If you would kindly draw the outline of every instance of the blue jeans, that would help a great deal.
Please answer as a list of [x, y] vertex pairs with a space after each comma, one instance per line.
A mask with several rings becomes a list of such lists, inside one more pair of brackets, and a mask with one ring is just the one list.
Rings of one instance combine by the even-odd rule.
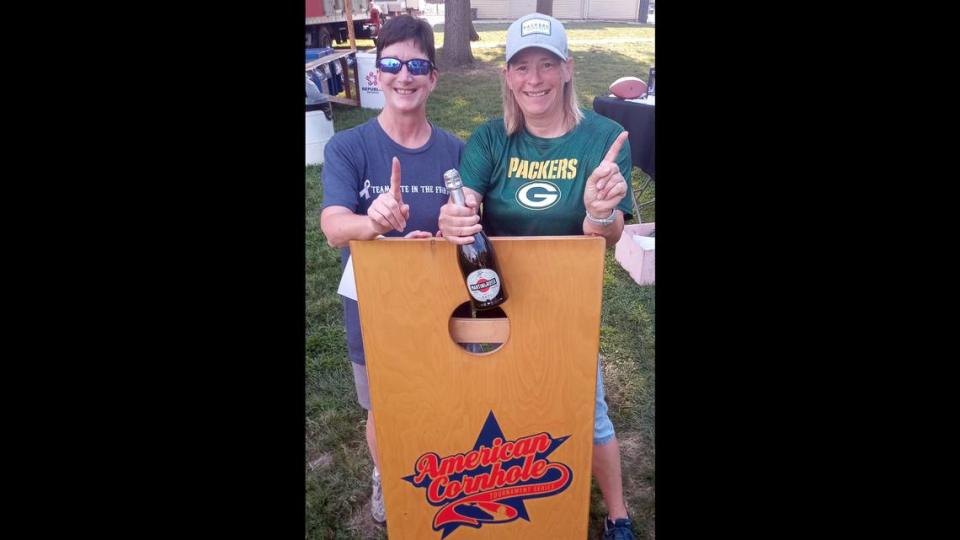
[[602, 354], [598, 354], [598, 363], [597, 384], [595, 396], [594, 444], [605, 444], [611, 441], [615, 434], [614, 428], [608, 414], [608, 408], [606, 403], [603, 385], [602, 368]]

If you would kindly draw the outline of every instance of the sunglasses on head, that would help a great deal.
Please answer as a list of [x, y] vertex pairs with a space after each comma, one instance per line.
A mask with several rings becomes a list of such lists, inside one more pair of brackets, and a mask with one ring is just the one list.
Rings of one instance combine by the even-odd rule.
[[378, 68], [382, 71], [393, 74], [399, 73], [404, 65], [406, 65], [409, 73], [412, 75], [428, 75], [433, 68], [433, 65], [431, 61], [424, 59], [413, 59], [402, 61], [397, 58], [389, 57], [383, 57], [378, 62]]

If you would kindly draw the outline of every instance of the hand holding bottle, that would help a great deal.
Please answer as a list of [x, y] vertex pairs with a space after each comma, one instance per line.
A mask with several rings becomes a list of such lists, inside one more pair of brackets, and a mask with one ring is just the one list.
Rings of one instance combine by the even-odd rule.
[[[468, 242], [453, 241], [460, 244], [457, 248], [458, 263], [474, 310], [485, 310], [494, 308], [506, 301], [508, 296], [497, 262], [493, 246], [482, 230], [477, 230]], [[444, 172], [444, 183], [450, 195], [450, 202], [447, 206], [454, 205], [468, 210], [461, 176], [455, 168]], [[470, 211], [476, 216], [476, 207]], [[475, 227], [480, 229], [479, 224], [468, 228]], [[448, 237], [445, 231], [443, 237]], [[474, 203], [479, 202], [474, 198]]]
[[475, 193], [468, 189], [462, 190], [464, 202], [462, 206], [452, 199], [446, 204], [441, 207], [438, 221], [439, 231], [444, 238], [454, 243], [462, 245], [474, 242], [474, 235], [482, 231], [482, 227], [479, 223], [480, 219], [478, 212], [479, 202]]

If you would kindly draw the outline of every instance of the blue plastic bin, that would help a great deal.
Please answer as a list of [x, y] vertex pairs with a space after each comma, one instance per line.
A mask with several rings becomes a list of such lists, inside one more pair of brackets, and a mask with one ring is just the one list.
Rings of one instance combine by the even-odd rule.
[[305, 48], [305, 63], [322, 57], [334, 53], [335, 51], [333, 48], [328, 47], [324, 48]]

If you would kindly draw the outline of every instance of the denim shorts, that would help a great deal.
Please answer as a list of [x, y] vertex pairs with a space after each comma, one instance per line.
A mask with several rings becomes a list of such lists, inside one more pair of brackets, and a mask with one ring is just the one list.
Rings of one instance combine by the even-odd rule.
[[615, 434], [614, 428], [608, 414], [608, 408], [606, 403], [603, 385], [602, 368], [602, 354], [598, 354], [598, 364], [597, 383], [595, 397], [594, 431], [593, 440], [594, 444], [605, 444], [611, 441]]
[[363, 409], [369, 411], [371, 407], [368, 381], [366, 369], [366, 366], [351, 361], [355, 386], [359, 403]]

